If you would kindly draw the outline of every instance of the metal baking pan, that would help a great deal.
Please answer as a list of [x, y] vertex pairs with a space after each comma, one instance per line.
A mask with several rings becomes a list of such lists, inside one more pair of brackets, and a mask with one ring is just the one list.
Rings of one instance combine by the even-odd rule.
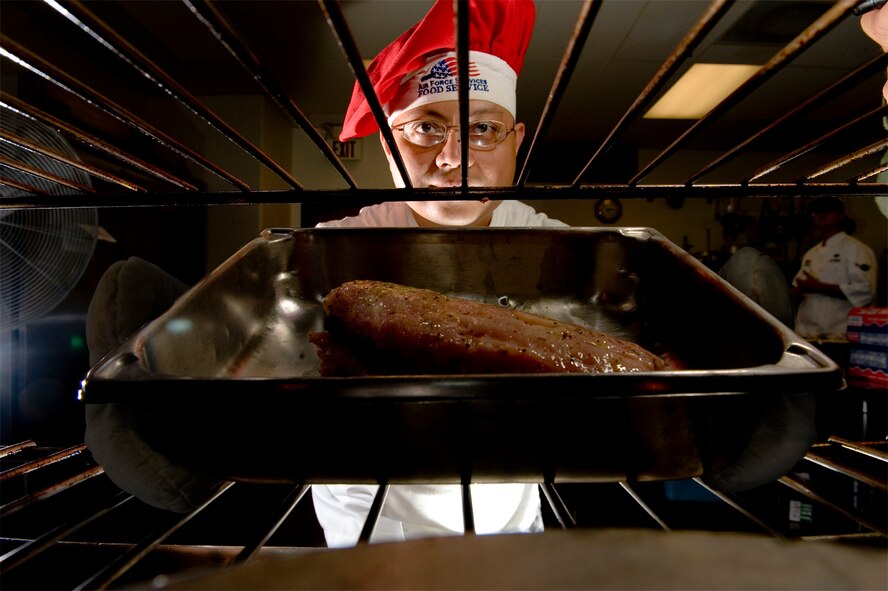
[[[448, 482], [656, 480], [695, 477], [723, 468], [738, 459], [763, 411], [777, 395], [813, 395], [841, 387], [841, 370], [835, 363], [654, 229], [647, 228], [494, 229], [267, 229], [181, 297], [170, 310], [144, 327], [89, 371], [80, 394], [86, 403], [128, 402], [137, 406], [143, 436], [164, 453], [203, 470], [236, 479], [324, 482]], [[397, 376], [326, 378], [318, 376], [318, 358], [307, 334], [323, 327], [322, 297], [333, 287], [356, 278], [387, 280], [527, 310], [628, 338], [669, 359], [678, 370], [616, 374]]]

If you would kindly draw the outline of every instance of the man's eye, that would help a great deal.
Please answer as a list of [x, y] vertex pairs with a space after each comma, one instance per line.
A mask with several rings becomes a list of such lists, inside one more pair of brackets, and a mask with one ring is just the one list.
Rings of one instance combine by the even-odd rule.
[[436, 134], [440, 133], [439, 127], [434, 124], [430, 122], [420, 122], [415, 125], [414, 130], [415, 133], [424, 134]]
[[474, 135], [496, 135], [496, 127], [490, 122], [482, 121], [480, 122], [476, 122], [472, 124], [470, 129], [470, 133]]

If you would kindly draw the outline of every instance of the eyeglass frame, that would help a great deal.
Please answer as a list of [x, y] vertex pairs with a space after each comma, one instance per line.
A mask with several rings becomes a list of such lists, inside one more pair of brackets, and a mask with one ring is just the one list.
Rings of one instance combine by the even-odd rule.
[[[411, 145], [420, 148], [431, 148], [445, 144], [449, 138], [451, 130], [460, 131], [460, 124], [452, 125], [445, 125], [433, 119], [421, 118], [405, 122], [396, 127], [392, 127], [392, 130], [401, 132], [402, 138]], [[426, 122], [435, 125], [440, 125], [444, 127], [444, 132], [440, 140], [428, 146], [416, 143], [407, 138], [404, 134], [404, 129], [408, 124]], [[482, 146], [474, 145], [469, 141], [469, 148], [473, 150], [482, 151], [491, 151], [504, 142], [509, 135], [516, 130], [516, 125], [505, 131], [500, 139], [495, 143], [489, 146]], [[470, 126], [474, 124], [483, 123], [490, 123], [499, 125], [505, 127], [505, 123], [501, 121], [492, 119], [480, 119], [480, 120], [469, 122]], [[461, 143], [460, 133], [457, 133], [457, 142]]]

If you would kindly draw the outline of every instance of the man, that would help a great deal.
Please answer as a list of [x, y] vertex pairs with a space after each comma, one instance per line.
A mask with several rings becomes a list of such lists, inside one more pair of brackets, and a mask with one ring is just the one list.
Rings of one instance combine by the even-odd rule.
[[[438, 0], [423, 19], [380, 52], [367, 69], [384, 110], [414, 188], [449, 188], [461, 186], [458, 86], [455, 51], [453, 2]], [[517, 153], [525, 134], [525, 124], [516, 121], [516, 82], [533, 29], [535, 10], [532, 0], [495, 0], [469, 3], [470, 24], [469, 41], [469, 128], [468, 182], [470, 186], [512, 186], [514, 179]], [[318, 225], [322, 227], [387, 226], [565, 226], [519, 202], [482, 201], [426, 201], [385, 203], [363, 209], [358, 216]], [[370, 135], [379, 129], [360, 86], [356, 84], [339, 141]], [[406, 186], [381, 131], [379, 135], [396, 186]]]
[[[425, 18], [385, 48], [369, 67], [369, 74], [386, 113], [413, 187], [452, 187], [461, 185], [461, 168], [453, 6], [452, 0], [437, 0]], [[535, 11], [532, 0], [487, 0], [470, 3], [470, 75], [468, 180], [471, 186], [512, 186], [517, 152], [524, 137], [525, 125], [516, 121], [516, 83], [534, 23]], [[137, 435], [125, 408], [108, 405], [91, 405], [87, 410], [87, 444], [116, 484], [156, 506], [183, 512], [196, 505], [216, 483], [214, 479], [173, 464], [153, 451]], [[136, 310], [124, 305], [134, 329], [159, 314], [186, 288], [145, 261], [131, 260], [108, 270], [91, 303], [87, 330], [93, 362], [127, 335], [117, 334], [118, 318], [113, 317], [129, 294], [138, 294]], [[364, 208], [357, 216], [318, 225], [329, 227], [508, 226], [565, 226], [521, 203], [484, 200], [391, 202]], [[461, 486], [410, 486], [392, 486], [371, 541], [390, 541], [463, 532]], [[536, 484], [495, 484], [471, 486], [476, 533], [542, 531], [539, 493]], [[378, 487], [374, 485], [316, 485], [312, 487], [315, 508], [329, 547], [355, 545]], [[340, 140], [372, 134], [378, 129], [361, 89], [356, 84]], [[405, 185], [383, 140], [395, 183]]]
[[795, 329], [798, 334], [809, 339], [836, 337], [845, 338], [848, 312], [854, 307], [869, 305], [875, 297], [877, 270], [877, 261], [872, 249], [843, 230], [846, 221], [844, 205], [837, 197], [819, 197], [810, 204], [809, 211], [815, 228], [819, 233], [819, 242], [804, 254], [800, 269], [794, 278], [792, 291], [795, 298], [800, 301], [796, 315]]
[[[453, 29], [454, 17], [452, 0], [438, 0], [424, 19], [381, 52], [368, 69], [413, 186], [431, 188], [460, 187], [462, 178], [457, 74]], [[469, 3], [471, 20], [469, 64], [470, 72], [468, 182], [470, 186], [511, 186], [514, 180], [517, 153], [525, 134], [525, 124], [516, 121], [516, 82], [534, 23], [534, 5], [528, 0]], [[391, 202], [363, 208], [357, 216], [318, 225], [322, 227], [422, 226], [565, 226], [515, 200]], [[461, 490], [458, 485], [391, 486], [372, 540], [395, 540], [462, 532]], [[542, 531], [539, 495], [536, 484], [492, 484], [471, 486], [476, 533]], [[329, 546], [346, 546], [356, 542], [378, 486], [313, 486], [315, 510]], [[361, 88], [356, 84], [340, 137], [342, 141], [375, 133], [377, 127]], [[406, 186], [381, 131], [379, 135], [397, 187]]]

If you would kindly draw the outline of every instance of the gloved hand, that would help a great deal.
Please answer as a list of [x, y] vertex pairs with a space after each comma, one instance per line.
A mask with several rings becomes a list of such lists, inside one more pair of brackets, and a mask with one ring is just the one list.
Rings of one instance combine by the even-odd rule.
[[[188, 512], [204, 501], [219, 483], [218, 479], [176, 463], [156, 452], [142, 438], [137, 431], [133, 405], [118, 402], [106, 404], [87, 404], [85, 442], [94, 457], [116, 485], [152, 506], [176, 512]], [[91, 364], [95, 364], [145, 324], [166, 311], [187, 289], [186, 285], [154, 265], [136, 257], [114, 263], [102, 276], [91, 301], [87, 314], [86, 335]]]
[[[810, 393], [785, 394], [774, 392], [765, 404], [747, 445], [736, 462], [727, 468], [703, 478], [705, 482], [717, 490], [735, 492], [751, 489], [773, 481], [789, 473], [816, 440], [816, 396]], [[793, 325], [793, 317], [789, 283], [772, 258], [751, 247], [743, 247], [736, 252], [719, 271], [719, 275], [789, 327]]]
[[736, 462], [724, 469], [703, 477], [704, 481], [714, 489], [729, 492], [738, 492], [752, 489], [776, 480], [792, 471], [793, 467], [803, 458], [816, 439], [816, 396], [811, 393], [797, 393], [791, 394], [775, 393], [767, 402], [745, 448]]

